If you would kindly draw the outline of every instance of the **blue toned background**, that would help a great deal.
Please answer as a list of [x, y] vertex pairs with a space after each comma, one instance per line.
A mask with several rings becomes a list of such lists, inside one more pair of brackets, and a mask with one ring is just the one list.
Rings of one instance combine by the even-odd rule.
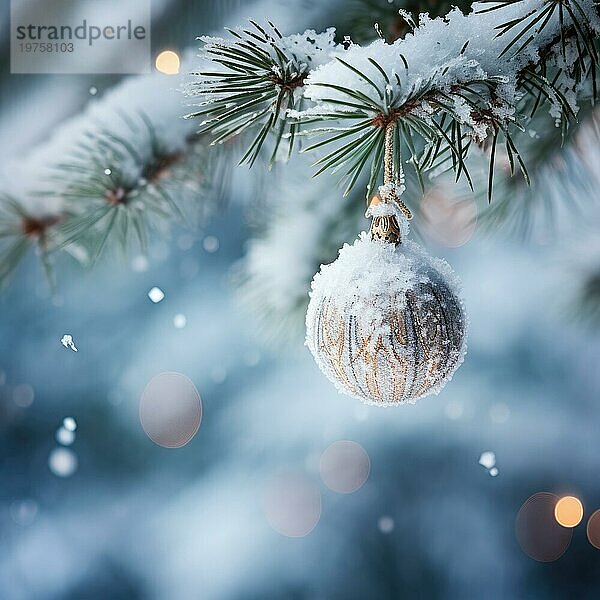
[[[479, 223], [470, 241], [453, 250], [421, 236], [430, 253], [445, 256], [462, 279], [470, 324], [468, 358], [443, 392], [411, 406], [378, 410], [338, 394], [318, 370], [298, 336], [283, 344], [268, 340], [237, 294], [236, 275], [258, 221], [270, 219], [262, 200], [267, 196], [285, 209], [306, 184], [303, 164], [289, 166], [300, 178], [297, 184], [282, 169], [270, 175], [249, 175], [245, 168], [235, 171], [221, 211], [196, 234], [178, 229], [152, 242], [147, 262], [110, 253], [90, 272], [66, 261], [60, 266], [58, 288], [51, 294], [32, 255], [0, 298], [0, 599], [50, 599], [435, 598], [465, 599], [598, 598], [600, 553], [586, 539], [586, 520], [600, 505], [600, 370], [600, 336], [594, 324], [586, 319], [575, 293], [581, 275], [598, 256], [598, 182], [591, 172], [585, 186], [566, 169], [565, 189], [587, 194], [580, 210], [540, 226], [525, 238]], [[0, 90], [0, 152], [3, 162], [17, 159], [88, 101], [91, 84], [102, 92], [117, 81], [112, 77], [11, 76], [3, 54]], [[168, 47], [183, 51], [199, 33], [210, 32], [248, 16], [270, 16], [291, 31], [330, 25], [339, 3], [317, 9], [310, 3], [277, 1], [192, 3], [164, 0], [155, 4], [154, 53]], [[186, 447], [168, 450], [152, 443], [138, 419], [140, 395], [152, 377], [163, 371], [181, 371], [193, 381], [202, 398], [203, 418], [198, 432]], [[526, 498], [539, 491], [580, 497], [586, 513], [563, 557], [549, 564], [534, 561], [521, 550], [515, 536], [515, 518]], [[332, 442], [353, 440], [367, 452], [371, 466], [365, 484], [351, 494], [336, 493], [324, 483], [319, 460]], [[75, 441], [68, 448], [73, 472], [62, 478], [48, 460], [59, 444], [54, 437], [66, 416], [76, 420]], [[289, 504], [288, 521], [317, 524], [303, 537], [289, 537], [276, 530], [278, 501]], [[477, 462], [484, 451], [495, 452], [498, 474], [493, 476]], [[304, 252], [301, 239], [280, 248], [283, 256]], [[165, 299], [154, 305], [146, 294], [155, 285], [164, 291]], [[63, 334], [73, 335], [77, 353], [60, 344]], [[296, 504], [288, 491], [293, 480], [292, 495], [317, 501]], [[174, 327], [175, 315], [186, 315], [185, 327]], [[2, 25], [0, 42], [7, 53], [7, 29]], [[368, 222], [350, 227], [348, 242]]]

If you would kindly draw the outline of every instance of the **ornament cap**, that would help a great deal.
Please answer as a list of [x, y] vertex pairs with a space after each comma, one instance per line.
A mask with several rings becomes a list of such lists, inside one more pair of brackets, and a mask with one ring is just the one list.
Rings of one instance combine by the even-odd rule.
[[401, 231], [395, 214], [385, 214], [383, 215], [374, 215], [373, 218], [370, 229], [370, 236], [373, 241], [381, 241], [398, 245], [401, 243]]
[[[408, 220], [406, 213], [402, 208], [403, 206], [411, 217], [410, 213], [404, 205], [400, 206], [398, 202], [390, 202], [380, 190], [380, 194], [373, 197], [365, 214], [366, 217], [372, 217], [370, 232], [372, 240], [381, 241], [397, 245], [401, 243], [402, 239], [402, 235], [407, 233], [407, 224], [404, 222]], [[403, 222], [403, 228], [399, 223]]]

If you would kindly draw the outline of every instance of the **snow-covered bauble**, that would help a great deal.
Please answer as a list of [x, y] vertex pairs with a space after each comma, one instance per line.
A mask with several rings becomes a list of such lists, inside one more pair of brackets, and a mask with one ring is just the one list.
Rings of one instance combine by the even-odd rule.
[[366, 214], [374, 218], [370, 233], [363, 232], [352, 245], [344, 245], [335, 261], [322, 267], [313, 280], [306, 320], [307, 331], [306, 342], [319, 367], [340, 391], [374, 405], [390, 405], [410, 403], [441, 390], [462, 362], [466, 349], [466, 320], [459, 294], [457, 277], [445, 261], [431, 257], [417, 244], [405, 239], [408, 229], [404, 205], [381, 201], [377, 196]]

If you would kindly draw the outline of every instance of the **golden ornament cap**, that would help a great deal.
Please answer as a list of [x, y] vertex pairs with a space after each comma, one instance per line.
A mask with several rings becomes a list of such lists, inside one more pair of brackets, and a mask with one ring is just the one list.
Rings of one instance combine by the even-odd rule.
[[370, 229], [371, 240], [380, 241], [397, 245], [401, 243], [401, 237], [402, 231], [398, 222], [399, 213], [402, 213], [402, 217], [408, 219], [412, 218], [412, 214], [406, 206], [395, 194], [391, 201], [379, 195], [375, 195], [372, 199], [366, 212], [366, 216], [372, 217], [372, 221]]

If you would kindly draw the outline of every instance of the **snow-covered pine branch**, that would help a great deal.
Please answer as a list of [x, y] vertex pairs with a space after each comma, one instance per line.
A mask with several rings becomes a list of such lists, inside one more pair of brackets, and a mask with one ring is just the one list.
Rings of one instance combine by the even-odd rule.
[[[353, 44], [330, 49], [330, 60], [302, 58], [312, 68], [294, 89], [303, 87], [304, 97], [313, 104], [305, 109], [291, 108], [284, 114], [290, 123], [317, 123], [313, 133], [324, 138], [304, 150], [316, 150], [332, 143], [334, 149], [316, 161], [320, 171], [342, 172], [348, 194], [367, 165], [372, 166], [367, 195], [372, 193], [380, 178], [386, 126], [395, 125], [394, 155], [397, 173], [401, 171], [403, 158], [408, 158], [421, 180], [424, 172], [449, 167], [472, 184], [465, 160], [471, 147], [486, 143], [490, 148], [489, 191], [491, 195], [494, 160], [497, 142], [503, 137], [512, 173], [518, 166], [527, 179], [527, 172], [512, 136], [543, 103], [549, 103], [551, 116], [564, 127], [577, 113], [577, 101], [591, 81], [591, 95], [596, 96], [597, 42], [600, 24], [595, 0], [510, 0], [476, 3], [468, 15], [455, 8], [443, 18], [432, 19], [423, 14], [413, 32], [391, 45], [380, 39], [364, 47]], [[285, 91], [285, 82], [269, 79], [273, 50], [260, 49], [261, 61], [237, 38], [218, 47], [227, 57], [212, 57], [216, 67], [211, 85], [200, 84], [207, 113], [215, 106], [217, 110], [203, 127], [232, 135], [261, 119], [261, 127], [246, 155], [254, 158], [269, 132], [280, 138], [282, 108], [280, 99]], [[249, 102], [261, 103], [259, 112], [240, 112], [240, 91], [223, 83], [259, 80], [263, 91]], [[278, 48], [286, 38], [272, 36], [263, 40], [265, 45]], [[297, 73], [298, 65], [289, 57], [288, 67]]]
[[234, 278], [242, 305], [250, 312], [265, 338], [272, 342], [296, 342], [305, 335], [304, 322], [309, 298], [307, 292], [314, 274], [323, 263], [329, 263], [336, 258], [340, 245], [357, 235], [365, 226], [365, 216], [351, 203], [347, 202], [333, 191], [334, 184], [329, 176], [320, 179], [310, 186], [306, 186], [306, 181], [310, 176], [310, 164], [305, 160], [292, 161], [283, 173], [276, 173], [281, 179], [264, 191], [266, 213], [261, 221], [264, 225], [248, 243], [245, 257], [236, 264]]
[[[336, 116], [335, 138], [339, 121], [348, 123], [349, 130], [355, 125], [349, 141], [316, 163], [334, 169], [349, 168], [350, 188], [365, 162], [365, 155], [378, 157], [382, 150], [385, 125], [397, 123], [397, 158], [403, 142], [408, 148], [412, 165], [419, 174], [447, 162], [458, 176], [469, 174], [464, 160], [472, 143], [480, 144], [490, 137], [492, 166], [496, 143], [500, 134], [504, 135], [512, 172], [517, 161], [526, 176], [526, 171], [512, 139], [513, 131], [544, 100], [549, 102], [552, 116], [562, 124], [577, 112], [576, 100], [588, 76], [595, 82], [597, 59], [594, 40], [600, 28], [595, 1], [520, 0], [507, 2], [478, 2], [467, 16], [455, 8], [443, 19], [431, 19], [423, 14], [414, 32], [390, 45], [379, 39], [365, 48], [353, 46], [344, 53], [335, 53], [333, 60], [308, 74], [305, 94], [315, 104], [297, 117]], [[379, 172], [380, 161], [375, 161], [369, 188], [371, 194]], [[331, 138], [306, 150], [329, 143]]]
[[53, 137], [17, 164], [8, 165], [2, 187], [0, 229], [1, 281], [9, 275], [30, 246], [36, 245], [48, 272], [49, 256], [58, 250], [66, 250], [83, 262], [93, 261], [113, 236], [126, 246], [135, 241], [144, 247], [149, 227], [164, 229], [175, 219], [196, 222], [208, 205], [199, 201], [207, 186], [212, 158], [206, 151], [206, 145], [195, 133], [193, 124], [181, 118], [183, 111], [180, 95], [173, 87], [173, 80], [161, 74], [128, 79], [102, 97], [93, 100], [82, 114], [61, 125]]
[[[371, 164], [369, 191], [377, 185], [381, 172], [384, 126], [393, 120], [396, 132], [395, 157], [397, 173], [404, 161], [411, 163], [419, 177], [453, 167], [457, 176], [468, 176], [466, 156], [476, 145], [491, 147], [489, 164], [497, 162], [496, 142], [505, 136], [505, 152], [512, 172], [521, 161], [512, 137], [543, 104], [549, 104], [552, 116], [564, 129], [583, 99], [596, 96], [598, 13], [594, 0], [511, 0], [476, 4], [468, 16], [455, 9], [444, 18], [421, 17], [413, 32], [391, 44], [378, 40], [364, 47], [347, 42], [336, 46], [333, 31], [284, 36], [272, 25], [231, 31], [230, 39], [204, 38], [205, 50], [199, 70], [188, 87], [205, 121], [201, 127], [222, 141], [254, 129], [255, 136], [238, 136], [249, 144], [242, 160], [253, 163], [267, 139], [273, 140], [270, 157], [288, 156], [299, 134], [323, 135], [311, 149], [317, 150], [331, 144], [333, 150], [317, 161], [321, 169], [343, 174], [349, 191]], [[143, 243], [147, 226], [161, 227], [180, 215], [188, 199], [196, 199], [210, 169], [205, 160], [204, 140], [197, 138], [197, 121], [181, 121], [181, 101], [171, 88], [173, 80], [157, 75], [128, 80], [113, 92], [93, 101], [85, 113], [60, 127], [55, 138], [37, 148], [27, 160], [8, 166], [0, 187], [0, 280], [4, 279], [31, 245], [37, 246], [46, 262], [50, 252], [62, 247], [84, 259], [98, 254], [115, 233], [124, 243], [136, 238]]]
[[302, 87], [310, 70], [329, 60], [330, 52], [335, 49], [334, 28], [320, 34], [312, 30], [284, 37], [273, 23], [264, 26], [251, 20], [249, 29], [228, 29], [231, 37], [227, 39], [204, 36], [197, 38], [204, 43], [200, 67], [192, 74], [193, 78], [187, 89], [189, 95], [200, 100], [188, 118], [202, 118], [198, 132], [210, 131], [214, 137], [213, 144], [222, 143], [242, 133], [251, 126], [258, 126], [258, 131], [240, 162], [254, 164], [269, 133], [274, 135], [275, 140], [271, 153], [271, 163], [276, 159], [282, 140], [287, 139], [287, 157], [291, 154], [299, 125], [286, 119], [286, 111], [303, 109]]
[[373, 40], [376, 35], [391, 43], [402, 37], [411, 30], [414, 22], [418, 20], [420, 13], [426, 9], [431, 17], [443, 16], [456, 6], [464, 11], [469, 11], [472, 3], [468, 0], [440, 0], [425, 2], [418, 0], [388, 0], [376, 3], [371, 0], [344, 0], [344, 13], [341, 20], [336, 19], [339, 32], [351, 32], [350, 36], [343, 36], [348, 40], [352, 40], [359, 43], [369, 42]]

